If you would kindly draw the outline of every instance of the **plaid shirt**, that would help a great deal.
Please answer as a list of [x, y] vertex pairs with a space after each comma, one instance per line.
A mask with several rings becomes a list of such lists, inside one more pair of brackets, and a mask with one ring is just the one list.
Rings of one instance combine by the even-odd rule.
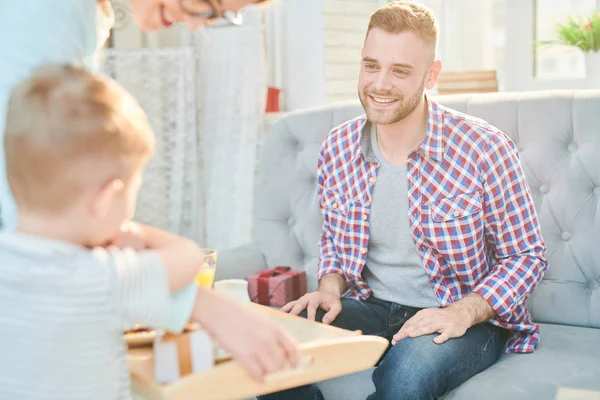
[[[539, 328], [531, 320], [524, 301], [541, 280], [547, 267], [546, 252], [532, 198], [521, 167], [516, 146], [506, 135], [484, 121], [441, 106], [428, 98], [428, 130], [422, 145], [408, 156], [408, 215], [413, 240], [434, 292], [443, 308], [472, 292], [478, 293], [491, 305], [497, 316], [489, 322], [512, 331], [506, 346], [506, 352], [532, 352], [539, 341]], [[323, 144], [318, 160], [318, 195], [324, 220], [320, 249], [318, 280], [326, 274], [335, 273], [344, 276], [349, 286], [344, 296], [364, 300], [373, 294], [362, 277], [369, 240], [369, 223], [371, 196], [379, 166], [377, 161], [365, 159], [362, 131], [368, 120], [363, 115], [332, 130]]]

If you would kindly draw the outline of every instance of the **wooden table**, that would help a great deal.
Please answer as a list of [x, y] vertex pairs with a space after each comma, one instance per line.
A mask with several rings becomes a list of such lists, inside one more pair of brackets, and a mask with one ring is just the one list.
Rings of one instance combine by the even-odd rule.
[[130, 363], [132, 375], [132, 388], [135, 394], [149, 400], [168, 400], [201, 399], [225, 400], [242, 399], [286, 389], [364, 370], [374, 366], [388, 346], [388, 341], [381, 337], [361, 335], [358, 331], [349, 331], [310, 321], [261, 306], [253, 305], [281, 323], [298, 340], [301, 362], [297, 368], [286, 370], [267, 376], [262, 384], [257, 382], [234, 360], [225, 361], [204, 372], [187, 376], [180, 380], [166, 385], [160, 385], [148, 379], [148, 369], [152, 364], [152, 348], [130, 349]]

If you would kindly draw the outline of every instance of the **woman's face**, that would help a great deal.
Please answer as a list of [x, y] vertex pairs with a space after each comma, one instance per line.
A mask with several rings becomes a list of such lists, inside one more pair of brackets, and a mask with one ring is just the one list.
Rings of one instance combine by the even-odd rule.
[[[130, 0], [131, 6], [136, 23], [142, 30], [149, 31], [165, 28], [176, 22], [186, 23], [190, 29], [195, 29], [201, 26], [206, 22], [206, 18], [202, 17], [195, 17], [185, 12], [183, 7], [187, 7], [187, 9], [192, 9], [197, 13], [210, 12], [212, 9], [208, 1], [204, 0]], [[261, 2], [256, 0], [211, 0], [223, 10], [237, 11], [247, 4]]]

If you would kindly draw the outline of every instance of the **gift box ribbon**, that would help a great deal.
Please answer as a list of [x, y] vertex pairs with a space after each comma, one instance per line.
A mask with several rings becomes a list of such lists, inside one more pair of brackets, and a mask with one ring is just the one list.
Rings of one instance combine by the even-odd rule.
[[[264, 305], [268, 305], [271, 297], [269, 291], [269, 280], [274, 277], [289, 273], [291, 271], [291, 267], [284, 267], [280, 266], [273, 269], [267, 270], [262, 271], [258, 273], [257, 284], [257, 289], [258, 303]], [[300, 293], [300, 279], [293, 279], [292, 277], [294, 286], [293, 289], [295, 293]], [[291, 276], [297, 276], [299, 273], [293, 270]]]
[[189, 334], [177, 335], [172, 334], [168, 333], [163, 337], [162, 341], [166, 342], [169, 341], [174, 341], [176, 345], [179, 363], [180, 375], [182, 377], [189, 374], [193, 371], [192, 365], [191, 352], [191, 342]]

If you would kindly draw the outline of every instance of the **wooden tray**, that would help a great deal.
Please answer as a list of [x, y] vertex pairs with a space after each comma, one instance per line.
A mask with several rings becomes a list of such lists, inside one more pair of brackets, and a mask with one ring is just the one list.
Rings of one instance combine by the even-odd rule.
[[218, 364], [210, 370], [187, 376], [176, 382], [166, 385], [160, 385], [143, 377], [149, 375], [142, 370], [152, 364], [152, 352], [150, 348], [130, 349], [129, 353], [132, 376], [132, 388], [134, 393], [148, 400], [178, 400], [202, 398], [208, 400], [229, 400], [242, 399], [286, 389], [335, 377], [367, 369], [374, 366], [388, 346], [388, 340], [375, 336], [364, 336], [358, 331], [349, 331], [310, 321], [261, 306], [253, 305], [274, 318], [284, 326], [298, 340], [301, 357], [300, 365], [296, 368], [286, 370], [266, 376], [263, 384], [257, 382], [233, 359]]

